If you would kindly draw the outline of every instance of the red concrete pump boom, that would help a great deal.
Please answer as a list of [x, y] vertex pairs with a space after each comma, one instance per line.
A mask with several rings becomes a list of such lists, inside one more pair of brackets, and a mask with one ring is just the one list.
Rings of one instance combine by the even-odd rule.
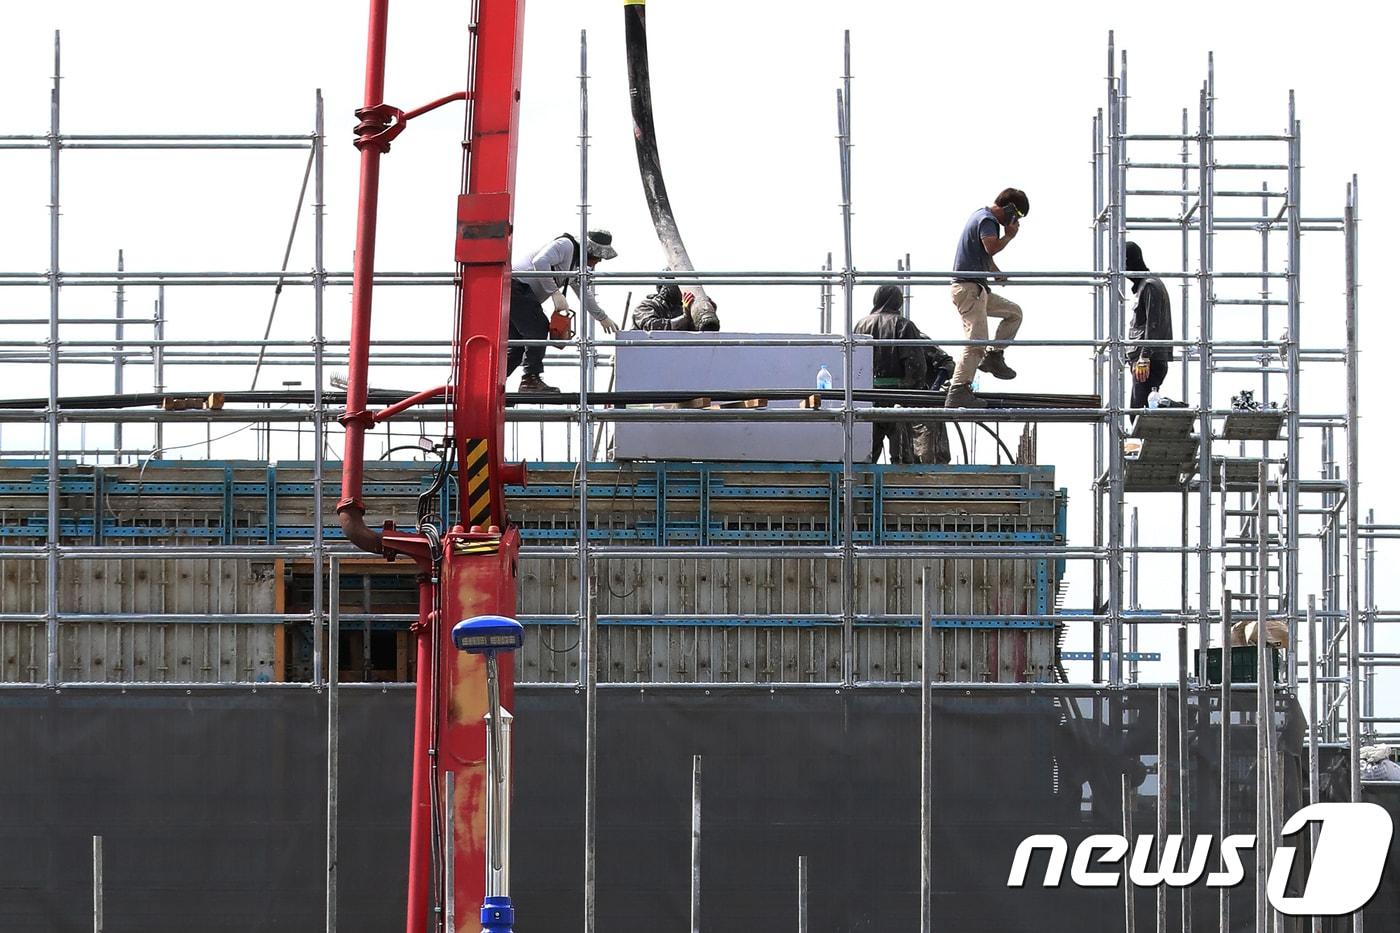
[[[478, 615], [516, 615], [518, 534], [505, 509], [504, 486], [525, 482], [524, 466], [503, 463], [504, 377], [524, 0], [477, 0], [477, 19], [467, 33], [469, 87], [409, 112], [390, 107], [383, 101], [388, 0], [370, 0], [365, 96], [355, 131], [361, 162], [346, 411], [341, 419], [346, 433], [338, 516], [347, 538], [366, 552], [413, 558], [419, 569], [419, 618], [415, 627], [417, 658], [407, 915], [408, 933], [446, 929], [444, 909], [450, 898], [462, 907], [453, 926], [474, 929], [485, 886], [486, 758], [486, 681], [482, 657], [455, 651], [449, 633], [455, 622]], [[465, 101], [468, 112], [463, 183], [456, 210], [457, 309], [450, 384], [422, 394], [419, 401], [445, 393], [451, 412], [451, 435], [437, 479], [440, 488], [456, 462], [458, 516], [449, 529], [437, 528], [429, 509], [421, 508], [416, 531], [369, 528], [362, 499], [365, 431], [408, 406], [373, 413], [366, 406], [380, 158], [411, 119], [457, 99]], [[514, 672], [508, 654], [500, 660], [501, 703], [510, 707]], [[444, 807], [445, 774], [453, 772], [455, 791], [450, 814]]]

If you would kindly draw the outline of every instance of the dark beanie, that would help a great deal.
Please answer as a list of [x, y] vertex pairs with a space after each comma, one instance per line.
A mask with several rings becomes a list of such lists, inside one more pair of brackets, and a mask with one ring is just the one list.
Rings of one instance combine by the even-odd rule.
[[896, 312], [900, 310], [903, 304], [903, 296], [900, 287], [891, 283], [880, 286], [874, 294], [873, 311], [883, 311]]

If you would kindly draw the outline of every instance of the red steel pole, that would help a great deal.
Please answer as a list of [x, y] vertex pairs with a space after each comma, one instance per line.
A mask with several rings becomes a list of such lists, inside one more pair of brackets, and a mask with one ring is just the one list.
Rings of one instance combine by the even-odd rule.
[[342, 496], [336, 508], [348, 535], [357, 546], [376, 552], [380, 550], [378, 536], [364, 527], [363, 479], [364, 433], [372, 421], [367, 409], [369, 354], [379, 179], [380, 157], [388, 148], [388, 142], [374, 138], [388, 128], [382, 108], [387, 40], [388, 0], [370, 0], [364, 107], [355, 113], [361, 120], [355, 129], [361, 160], [356, 238], [353, 271], [346, 411], [341, 419], [346, 431], [342, 470]]

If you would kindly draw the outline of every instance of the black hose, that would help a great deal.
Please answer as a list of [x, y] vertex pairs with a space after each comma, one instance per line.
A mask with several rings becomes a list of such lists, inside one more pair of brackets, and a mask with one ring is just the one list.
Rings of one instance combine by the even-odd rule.
[[982, 422], [976, 422], [977, 426], [981, 428], [993, 437], [1002, 451], [1006, 456], [1009, 464], [1015, 464], [1016, 460], [998, 434], [994, 431], [986, 424]]
[[630, 100], [639, 168], [647, 203], [658, 235], [664, 245], [669, 237], [679, 241], [679, 234], [662, 174], [652, 109], [645, 17], [645, 4], [625, 4], [625, 42]]
[[966, 438], [959, 422], [952, 422], [959, 436], [963, 457], [963, 462], [965, 465], [970, 464], [970, 460]]

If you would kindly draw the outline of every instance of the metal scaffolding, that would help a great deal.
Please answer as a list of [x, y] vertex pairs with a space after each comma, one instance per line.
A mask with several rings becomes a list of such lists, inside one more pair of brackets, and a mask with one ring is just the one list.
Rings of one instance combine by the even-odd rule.
[[[1286, 626], [1289, 658], [1279, 695], [1309, 691], [1311, 764], [1326, 745], [1348, 748], [1353, 800], [1361, 795], [1358, 756], [1362, 741], [1400, 737], [1400, 721], [1377, 710], [1376, 672], [1400, 665], [1400, 654], [1378, 650], [1377, 627], [1400, 619], [1375, 605], [1376, 541], [1400, 537], [1400, 527], [1361, 518], [1358, 473], [1358, 189], [1353, 178], [1340, 216], [1305, 216], [1301, 203], [1301, 127], [1290, 92], [1282, 131], [1260, 134], [1217, 133], [1213, 63], [1209, 64], [1196, 106], [1171, 133], [1140, 133], [1129, 129], [1128, 58], [1109, 39], [1106, 101], [1092, 121], [1092, 261], [1081, 271], [1006, 273], [1011, 288], [1069, 287], [1088, 291], [1091, 336], [1017, 342], [1024, 347], [1091, 349], [1093, 391], [1102, 401], [1095, 409], [997, 409], [979, 414], [985, 421], [1082, 423], [1093, 433], [1094, 503], [1092, 544], [862, 543], [855, 532], [856, 423], [877, 420], [957, 420], [943, 408], [859, 408], [854, 395], [855, 287], [898, 280], [910, 295], [952, 283], [950, 270], [916, 270], [905, 256], [889, 271], [857, 269], [852, 230], [852, 76], [849, 32], [835, 101], [842, 238], [838, 257], [811, 271], [719, 271], [686, 273], [680, 283], [812, 287], [819, 292], [816, 334], [761, 340], [717, 335], [714, 345], [838, 348], [844, 389], [838, 406], [813, 410], [670, 410], [611, 408], [596, 400], [597, 371], [611, 364], [616, 339], [600, 339], [587, 315], [572, 342], [550, 364], [580, 368], [579, 390], [565, 405], [512, 408], [510, 440], [518, 457], [534, 445], [562, 441], [576, 463], [576, 486], [586, 492], [598, 439], [610, 424], [626, 421], [828, 421], [840, 423], [845, 443], [840, 468], [841, 526], [837, 544], [679, 547], [592, 542], [588, 494], [577, 494], [578, 542], [525, 547], [522, 557], [565, 557], [577, 563], [577, 611], [553, 621], [578, 625], [587, 637], [579, 687], [588, 691], [590, 743], [593, 725], [596, 561], [627, 558], [786, 557], [840, 560], [842, 649], [839, 687], [857, 687], [855, 573], [860, 561], [894, 557], [913, 559], [1040, 558], [1091, 564], [1092, 605], [1053, 618], [1092, 627], [1091, 684], [1113, 693], [1138, 686], [1140, 649], [1175, 626], [1178, 699], [1231, 714], [1231, 690], [1210, 690], [1205, 652], [1223, 648], [1223, 683], [1230, 684], [1227, 620], [1253, 616], [1261, 634], [1273, 623]], [[0, 317], [0, 325], [47, 326], [46, 339], [0, 337], [0, 363], [48, 366], [47, 403], [42, 409], [0, 408], [0, 424], [43, 424], [44, 449], [6, 454], [43, 456], [47, 473], [47, 532], [42, 546], [0, 545], [0, 559], [43, 561], [47, 584], [43, 614], [0, 614], [0, 622], [43, 623], [47, 633], [46, 686], [69, 686], [60, 669], [60, 627], [81, 617], [59, 610], [60, 561], [92, 558], [178, 557], [307, 560], [315, 569], [311, 613], [265, 613], [258, 622], [310, 621], [314, 637], [313, 678], [303, 687], [326, 689], [327, 627], [355, 617], [340, 614], [337, 585], [323, 570], [356, 553], [322, 534], [328, 421], [337, 415], [324, 388], [328, 367], [343, 363], [347, 342], [326, 339], [325, 290], [349, 286], [350, 274], [325, 268], [324, 113], [318, 91], [311, 132], [285, 135], [68, 135], [61, 130], [59, 49], [56, 36], [50, 127], [46, 136], [0, 136], [0, 148], [49, 151], [49, 270], [0, 273], [0, 286], [47, 288], [47, 318]], [[61, 262], [60, 168], [64, 149], [294, 149], [308, 152], [302, 197], [310, 184], [314, 257], [311, 269], [185, 272], [127, 270], [119, 253], [116, 271], [64, 271]], [[307, 544], [186, 546], [65, 543], [60, 520], [63, 460], [151, 463], [164, 449], [162, 429], [173, 425], [252, 425], [263, 434], [260, 453], [272, 460], [273, 432], [311, 429], [315, 534]], [[190, 411], [111, 409], [64, 404], [59, 369], [75, 365], [110, 366], [118, 395], [143, 368], [158, 396], [183, 372], [215, 364], [311, 368], [309, 405]], [[1179, 287], [1179, 339], [1131, 343], [1173, 349], [1187, 408], [1128, 413], [1123, 366], [1131, 292], [1124, 251], [1133, 234], [1179, 235], [1179, 268], [1152, 274]], [[315, 327], [303, 340], [261, 339], [167, 339], [166, 290], [199, 286], [312, 289]], [[1308, 325], [1335, 310], [1301, 313], [1303, 233], [1342, 234], [1346, 282], [1345, 344], [1309, 343]], [[374, 365], [426, 372], [450, 362], [442, 339], [374, 340]], [[1142, 557], [1178, 558], [1183, 577], [1176, 606], [1141, 606]], [[1303, 362], [1345, 367], [1345, 412], [1311, 409], [1300, 374]], [[580, 43], [578, 231], [586, 235], [590, 221], [587, 36]], [[1141, 543], [1136, 509], [1150, 492], [1180, 505], [1180, 533], [1174, 543]], [[66, 287], [116, 289], [114, 317], [63, 317], [60, 297]], [[1258, 266], [1250, 271], [1217, 270], [1216, 249], [1226, 239], [1257, 244]], [[451, 288], [454, 272], [387, 272], [374, 278], [382, 286]], [[111, 423], [111, 446], [63, 446], [61, 426]], [[583, 267], [577, 284], [652, 285], [661, 272], [596, 272]], [[112, 339], [63, 339], [63, 325], [112, 325]], [[151, 317], [128, 317], [132, 289], [157, 290]], [[1189, 452], [1153, 473], [1145, 457], [1154, 446]], [[414, 416], [422, 436], [445, 433], [441, 411]], [[178, 613], [109, 616], [123, 622], [174, 622]], [[1320, 452], [1321, 476], [1303, 477], [1304, 450]], [[1256, 392], [1259, 408], [1230, 402], [1230, 390]], [[1265, 676], [1256, 690], [1259, 712], [1274, 707]], [[149, 445], [137, 444], [130, 424], [155, 425]], [[1260, 806], [1277, 805], [1278, 792], [1265, 774]], [[1257, 336], [1242, 336], [1241, 318], [1258, 315]], [[1257, 715], [1246, 699], [1234, 701], [1234, 716]], [[1317, 548], [1316, 566], [1304, 568], [1304, 542]], [[1128, 440], [1142, 441], [1141, 454], [1124, 454]], [[924, 668], [923, 690], [968, 684], [931, 684]], [[689, 343], [660, 338], [649, 347]], [[938, 340], [943, 347], [978, 341]]]

